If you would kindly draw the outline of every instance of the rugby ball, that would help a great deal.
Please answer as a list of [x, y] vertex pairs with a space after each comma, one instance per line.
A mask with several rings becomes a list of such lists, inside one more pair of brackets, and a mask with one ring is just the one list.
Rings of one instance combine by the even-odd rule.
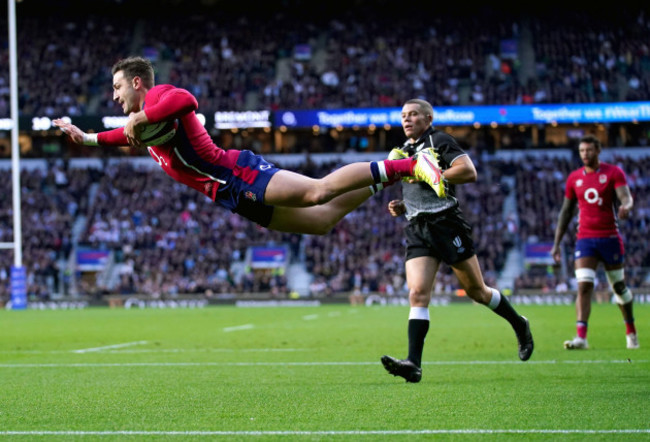
[[171, 140], [176, 133], [177, 125], [176, 120], [172, 121], [166, 121], [144, 125], [140, 132], [140, 141], [147, 146], [155, 146], [164, 144]]

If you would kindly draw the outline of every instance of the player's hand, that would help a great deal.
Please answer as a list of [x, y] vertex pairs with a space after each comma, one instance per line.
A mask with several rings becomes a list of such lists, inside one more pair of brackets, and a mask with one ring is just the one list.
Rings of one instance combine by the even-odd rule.
[[137, 117], [137, 113], [130, 113], [128, 121], [124, 128], [124, 134], [130, 146], [137, 148], [144, 146], [140, 139], [140, 134], [141, 128], [139, 120]]
[[560, 249], [558, 246], [554, 245], [551, 250], [550, 253], [550, 254], [556, 263], [561, 263], [561, 256]]
[[402, 215], [407, 212], [406, 211], [406, 207], [403, 200], [393, 200], [389, 202], [388, 206], [388, 210], [392, 217], [397, 217]]
[[52, 122], [55, 126], [60, 128], [62, 132], [69, 136], [72, 141], [78, 144], [83, 144], [84, 140], [84, 132], [76, 126], [62, 119], [54, 119]]
[[631, 209], [624, 207], [626, 206], [620, 206], [618, 210], [618, 218], [622, 220], [625, 220], [629, 218]]

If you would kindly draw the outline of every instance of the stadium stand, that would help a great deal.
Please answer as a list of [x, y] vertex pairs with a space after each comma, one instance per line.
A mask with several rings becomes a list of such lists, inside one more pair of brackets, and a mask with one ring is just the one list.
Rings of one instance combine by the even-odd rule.
[[[242, 262], [250, 245], [290, 243], [296, 259], [302, 260], [313, 277], [312, 296], [325, 297], [360, 291], [397, 295], [405, 293], [403, 268], [402, 221], [391, 218], [386, 209], [387, 202], [399, 196], [399, 186], [389, 188], [346, 217], [330, 234], [323, 236], [289, 235], [268, 231], [212, 205], [202, 195], [178, 186], [158, 170], [120, 161], [102, 169], [66, 167], [62, 164], [23, 172], [23, 208], [25, 220], [25, 262], [29, 270], [30, 296], [35, 299], [46, 299], [62, 290], [73, 291], [72, 287], [63, 287], [71, 281], [74, 268], [66, 267], [74, 244], [113, 251], [120, 266], [112, 285], [105, 286], [77, 277], [76, 294], [98, 297], [108, 293], [138, 293], [158, 297], [192, 294], [209, 295], [273, 292], [273, 296], [286, 297], [289, 291], [285, 275], [234, 274], [232, 263]], [[571, 166], [567, 160], [528, 156], [526, 161], [512, 164], [498, 160], [476, 161], [482, 181], [458, 189], [461, 206], [476, 227], [474, 233], [486, 279], [495, 286], [509, 248], [527, 243], [551, 241], [564, 181]], [[648, 183], [642, 172], [650, 160], [647, 156], [640, 160], [620, 159], [620, 165], [629, 171], [630, 185], [639, 207], [634, 218], [621, 226], [627, 244], [631, 287], [647, 285], [645, 271], [650, 265], [650, 255], [643, 239], [647, 235], [650, 213], [644, 209]], [[516, 281], [516, 288], [555, 288], [563, 278], [556, 268], [548, 274], [545, 268], [524, 272]], [[519, 224], [516, 238], [508, 227], [507, 198], [512, 194], [504, 179], [513, 169]], [[443, 268], [436, 283], [436, 291], [454, 292], [458, 286], [449, 270]], [[11, 221], [8, 201], [3, 200], [0, 242], [11, 240]], [[0, 277], [4, 298], [8, 293], [7, 277], [11, 264], [11, 253], [3, 253]], [[338, 165], [327, 163], [318, 168], [298, 169], [320, 176]], [[77, 239], [72, 239], [73, 225], [85, 224]], [[9, 172], [1, 171], [0, 180], [8, 186]]]
[[[72, 249], [72, 238], [75, 219], [88, 208], [88, 197], [86, 191], [95, 177], [92, 171], [80, 169], [67, 169], [63, 163], [23, 170], [21, 174], [21, 202], [23, 218], [22, 228], [24, 264], [28, 271], [28, 293], [31, 298], [48, 300], [53, 293], [61, 293], [60, 287], [69, 283], [66, 279], [67, 269], [60, 267], [69, 256]], [[0, 242], [11, 242], [13, 238], [11, 198], [3, 198], [0, 207]], [[7, 250], [0, 253], [0, 299], [6, 300], [9, 292], [9, 275], [13, 260], [13, 251]], [[1, 170], [0, 181], [4, 189], [11, 189], [11, 174], [6, 170]]]
[[[193, 3], [193, 14], [177, 15], [178, 1], [156, 9], [156, 20], [142, 19], [143, 9], [151, 4], [98, 0], [105, 11], [100, 15], [69, 1], [32, 9], [18, 4], [20, 115], [115, 115], [109, 83], [111, 64], [124, 55], [140, 53], [155, 60], [160, 81], [169, 81], [193, 92], [204, 110], [225, 110], [399, 106], [405, 99], [420, 95], [438, 105], [563, 103], [650, 100], [650, 19], [646, 7], [626, 5], [604, 12], [566, 9], [560, 18], [541, 7], [534, 15], [517, 8], [484, 8], [471, 15], [440, 6], [428, 21], [411, 20], [415, 12], [403, 4], [399, 12], [386, 1], [371, 9], [365, 2], [347, 2], [344, 12], [335, 14], [337, 3], [317, 5], [318, 13], [309, 14], [299, 0], [253, 9], [245, 17], [233, 6], [218, 1]], [[45, 162], [21, 171], [23, 230], [30, 299], [45, 299], [66, 293], [98, 298], [108, 293], [137, 293], [158, 297], [188, 294], [214, 297], [264, 291], [282, 299], [292, 291], [286, 274], [248, 272], [243, 266], [247, 248], [260, 244], [291, 244], [292, 258], [305, 266], [312, 278], [309, 295], [324, 298], [350, 292], [405, 295], [401, 221], [389, 217], [385, 203], [399, 195], [399, 186], [390, 187], [344, 219], [331, 234], [322, 237], [279, 234], [262, 229], [205, 201], [201, 195], [179, 186], [156, 169], [103, 158], [103, 167], [71, 167], [67, 161]], [[489, 285], [498, 286], [510, 251], [532, 243], [551, 241], [567, 174], [577, 163], [567, 158], [547, 157], [533, 151], [521, 162], [486, 155], [482, 146], [470, 151], [479, 171], [479, 183], [458, 187], [460, 203], [474, 229], [480, 263]], [[627, 173], [636, 203], [634, 217], [620, 226], [625, 239], [630, 287], [649, 287], [650, 254], [647, 243], [650, 216], [647, 173], [650, 157], [620, 157], [616, 159]], [[560, 290], [571, 289], [571, 274], [555, 266], [533, 266], [521, 269], [514, 281], [514, 289]], [[74, 269], [74, 251], [80, 246], [111, 251], [112, 274], [89, 280]], [[0, 243], [12, 240], [11, 199], [0, 199]], [[0, 301], [8, 299], [12, 251], [0, 251]], [[0, 118], [9, 116], [9, 73], [0, 73]], [[440, 269], [435, 290], [453, 292], [458, 286], [449, 268]], [[340, 163], [295, 165], [303, 173], [320, 177]], [[0, 59], [8, 66], [7, 24], [0, 19]], [[0, 168], [0, 182], [5, 190], [11, 187], [10, 171]], [[641, 131], [631, 144], [647, 146], [648, 134]], [[568, 253], [566, 269], [574, 264]], [[573, 237], [567, 235], [569, 251]]]
[[[436, 5], [436, 12], [426, 21], [408, 19], [419, 12], [405, 5], [349, 3], [337, 11], [335, 2], [313, 14], [307, 14], [299, 0], [261, 10], [258, 4], [244, 15], [219, 2], [196, 4], [179, 14], [173, 1], [166, 7], [152, 7], [146, 1], [135, 4], [105, 0], [102, 14], [63, 2], [37, 8], [18, 5], [18, 18], [20, 110], [22, 114], [49, 115], [115, 114], [108, 83], [110, 65], [120, 57], [140, 52], [159, 64], [159, 79], [188, 89], [197, 96], [201, 110], [229, 110], [398, 106], [412, 96], [424, 96], [437, 105], [480, 104], [511, 104], [591, 102], [646, 100], [650, 97], [650, 18], [643, 6], [623, 5], [605, 15], [597, 10], [574, 11], [563, 7], [563, 14], [545, 13], [542, 4], [536, 11], [491, 5], [470, 14]], [[0, 73], [0, 118], [8, 115], [8, 71]], [[6, 22], [0, 23], [0, 59], [8, 60]], [[143, 20], [143, 11], [157, 19]]]

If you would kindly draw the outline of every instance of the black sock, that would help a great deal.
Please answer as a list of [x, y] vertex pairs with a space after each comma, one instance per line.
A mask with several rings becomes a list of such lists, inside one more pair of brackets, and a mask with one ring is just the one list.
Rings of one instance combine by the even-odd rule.
[[420, 368], [421, 362], [424, 343], [429, 327], [430, 322], [429, 320], [415, 319], [410, 319], [408, 323], [408, 343], [409, 341], [408, 350], [408, 359]]
[[525, 327], [525, 322], [521, 316], [516, 312], [505, 296], [500, 295], [500, 300], [497, 306], [492, 310], [497, 314], [505, 319], [510, 323], [514, 330], [518, 333], [523, 331]]

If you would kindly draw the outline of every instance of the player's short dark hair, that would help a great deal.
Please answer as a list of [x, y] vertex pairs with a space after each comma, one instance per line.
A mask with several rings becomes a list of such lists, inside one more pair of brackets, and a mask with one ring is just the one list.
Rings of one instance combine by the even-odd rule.
[[120, 60], [114, 64], [111, 71], [113, 75], [117, 72], [122, 71], [126, 79], [130, 80], [137, 76], [140, 77], [144, 85], [149, 89], [153, 87], [155, 83], [154, 78], [154, 71], [152, 63], [149, 60], [142, 57], [129, 57]]
[[580, 139], [580, 143], [584, 143], [591, 144], [597, 149], [601, 151], [602, 145], [600, 141], [596, 136], [592, 134], [589, 134], [584, 136]]

